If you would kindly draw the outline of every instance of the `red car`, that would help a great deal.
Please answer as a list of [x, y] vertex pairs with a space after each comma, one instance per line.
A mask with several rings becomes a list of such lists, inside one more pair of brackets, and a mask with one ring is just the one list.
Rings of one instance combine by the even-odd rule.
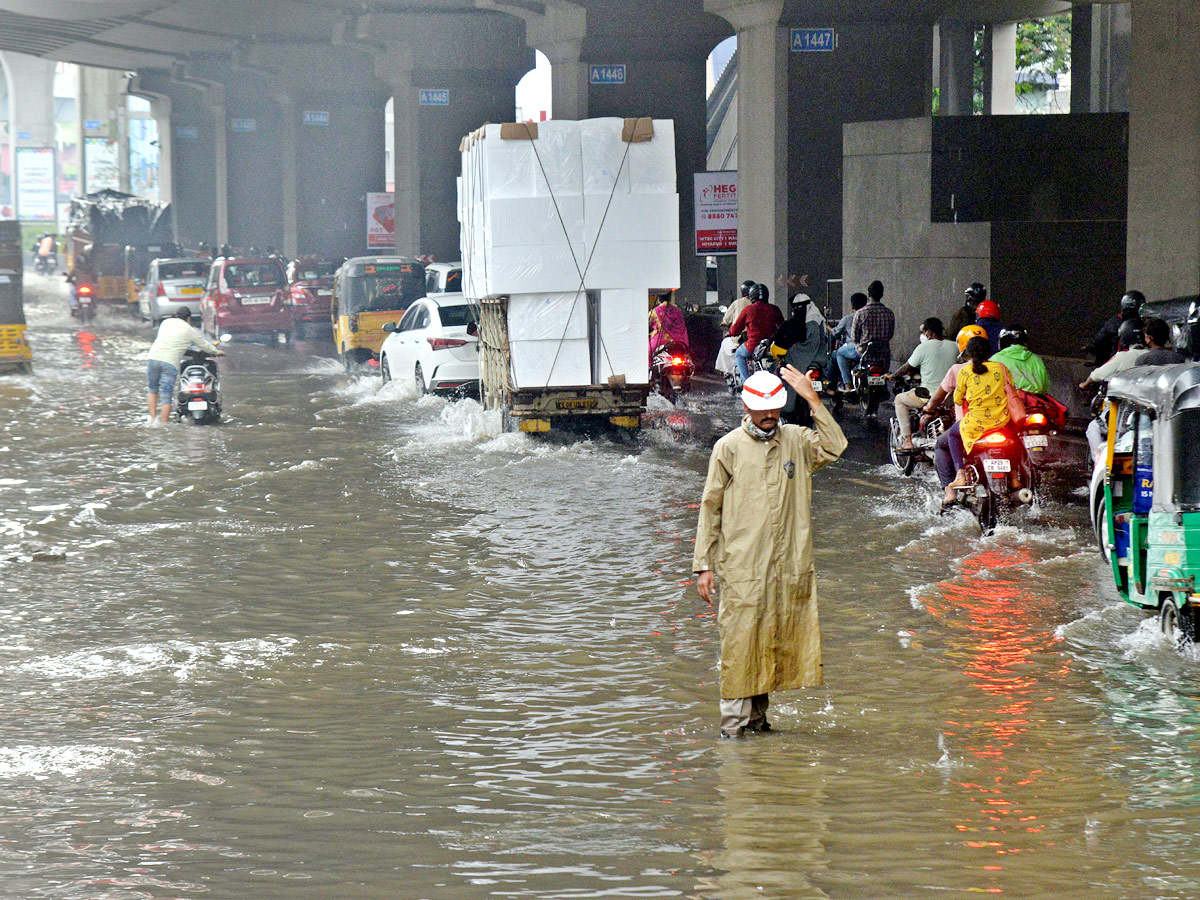
[[312, 257], [301, 257], [291, 262], [287, 269], [288, 292], [287, 301], [292, 309], [295, 336], [298, 341], [304, 339], [306, 332], [311, 333], [314, 329], [329, 330], [334, 276], [341, 262], [317, 259]]
[[286, 302], [287, 286], [283, 268], [277, 259], [224, 257], [213, 260], [201, 306], [201, 314], [204, 332], [216, 337], [226, 334], [250, 334], [271, 336], [283, 342], [289, 341], [292, 330], [292, 307]]

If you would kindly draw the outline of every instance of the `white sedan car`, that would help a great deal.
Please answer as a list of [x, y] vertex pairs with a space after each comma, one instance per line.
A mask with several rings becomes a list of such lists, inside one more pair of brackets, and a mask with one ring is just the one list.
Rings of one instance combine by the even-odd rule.
[[412, 379], [419, 393], [478, 394], [480, 377], [478, 338], [467, 330], [469, 325], [478, 325], [478, 308], [467, 301], [461, 293], [445, 293], [426, 297], [413, 303], [398, 323], [388, 323], [383, 327], [388, 334], [380, 350], [380, 370], [384, 381]]

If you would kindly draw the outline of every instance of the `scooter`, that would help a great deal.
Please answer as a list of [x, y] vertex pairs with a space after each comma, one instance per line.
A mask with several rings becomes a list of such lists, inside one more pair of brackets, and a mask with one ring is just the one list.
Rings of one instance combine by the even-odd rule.
[[181, 370], [177, 392], [175, 411], [177, 420], [187, 419], [192, 425], [210, 425], [219, 423], [221, 416], [221, 403], [218, 368], [215, 359], [202, 351], [188, 350], [185, 355]]
[[[889, 431], [889, 456], [896, 469], [904, 476], [910, 476], [919, 461], [933, 465], [936, 443], [941, 436], [954, 422], [953, 409], [943, 406], [931, 414], [913, 409], [904, 410], [909, 417], [912, 449], [905, 447], [900, 429], [899, 419], [892, 418]], [[919, 379], [910, 377], [893, 381], [893, 392], [897, 395], [912, 389], [919, 383]]]
[[975, 516], [984, 535], [991, 534], [999, 522], [1001, 511], [1008, 511], [1020, 505], [1030, 505], [1033, 501], [1038, 478], [1021, 441], [1020, 429], [1015, 429], [1010, 425], [987, 432], [978, 439], [967, 456], [964, 470], [966, 487], [958, 489], [958, 500]]
[[[758, 371], [766, 371], [776, 375], [780, 366], [784, 351], [777, 352], [772, 349], [773, 346], [769, 340], [762, 340], [756, 347], [747, 363], [748, 370], [751, 375]], [[739, 373], [736, 369], [732, 372], [724, 372], [723, 376], [727, 387], [734, 396], [740, 396], [743, 383]]]
[[46, 256], [35, 255], [35, 271], [39, 274], [45, 276], [53, 275], [57, 268], [58, 262], [56, 253], [52, 253]]
[[76, 288], [76, 305], [70, 309], [72, 318], [76, 318], [85, 323], [91, 322], [95, 315], [95, 299], [92, 287], [84, 283]]
[[695, 370], [694, 363], [688, 346], [680, 342], [670, 342], [656, 349], [651, 361], [651, 378], [653, 387], [665, 398], [673, 401], [677, 395], [689, 392], [691, 388], [691, 380]]

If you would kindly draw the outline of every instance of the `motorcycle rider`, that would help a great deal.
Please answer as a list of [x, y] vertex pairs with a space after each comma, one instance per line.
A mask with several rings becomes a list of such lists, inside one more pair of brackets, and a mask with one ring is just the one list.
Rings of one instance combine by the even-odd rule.
[[832, 395], [839, 381], [840, 373], [840, 365], [837, 360], [837, 353], [844, 347], [850, 347], [845, 353], [850, 354], [851, 361], [857, 361], [857, 352], [850, 339], [855, 314], [867, 304], [868, 298], [866, 294], [859, 292], [854, 292], [850, 298], [851, 311], [840, 319], [836, 326], [830, 326], [827, 322], [826, 327], [830, 334], [832, 345], [835, 348], [831, 358], [827, 379], [829, 386], [826, 393]]
[[1139, 365], [1144, 366], [1170, 365], [1186, 362], [1186, 358], [1170, 347], [1170, 327], [1165, 320], [1155, 317], [1149, 317], [1143, 320], [1143, 332], [1146, 345], [1148, 349], [1144, 356], [1139, 360]]
[[987, 334], [993, 354], [1000, 349], [999, 342], [999, 335], [1002, 328], [1000, 307], [992, 300], [984, 300], [978, 304], [976, 311], [977, 317], [976, 324], [984, 328]]
[[925, 406], [931, 395], [931, 386], [942, 382], [950, 368], [956, 363], [959, 351], [955, 343], [945, 339], [943, 324], [938, 317], [929, 317], [922, 323], [920, 331], [920, 342], [906, 362], [893, 373], [885, 376], [889, 380], [901, 378], [915, 371], [920, 373], [921, 385], [909, 391], [896, 395], [894, 403], [896, 416], [904, 449], [913, 449], [909, 411], [920, 409]]
[[758, 283], [749, 292], [750, 303], [737, 317], [730, 329], [730, 335], [735, 337], [745, 330], [748, 338], [735, 352], [735, 359], [743, 384], [749, 376], [749, 362], [755, 349], [761, 341], [770, 339], [784, 319], [778, 308], [769, 302], [770, 293], [766, 284]]
[[57, 254], [56, 242], [54, 235], [45, 231], [38, 239], [34, 247], [36, 258], [35, 263], [38, 269], [45, 274], [49, 274], [52, 260]]
[[1047, 394], [1049, 390], [1049, 377], [1043, 360], [1027, 348], [1028, 336], [1027, 330], [1017, 324], [1001, 330], [999, 337], [1000, 350], [992, 356], [992, 361], [1004, 364], [1010, 373], [1015, 387], [1019, 390], [1038, 395]]
[[749, 291], [757, 283], [751, 280], [746, 280], [741, 283], [739, 290], [739, 297], [730, 304], [723, 316], [721, 322], [722, 326], [727, 329], [731, 326], [741, 312], [749, 303]]
[[683, 312], [674, 302], [674, 291], [668, 291], [658, 296], [656, 306], [651, 310], [649, 318], [650, 336], [649, 350], [651, 359], [659, 348], [671, 343], [682, 343], [685, 347], [689, 346], [689, 337]]
[[[1079, 384], [1080, 390], [1086, 390], [1090, 385], [1106, 382], [1115, 374], [1141, 364], [1142, 359], [1148, 351], [1143, 343], [1142, 321], [1129, 319], [1122, 322], [1118, 332], [1118, 350], [1107, 362], [1093, 370], [1084, 381]], [[1086, 432], [1091, 457], [1095, 459], [1103, 444], [1106, 426], [1098, 416], [1089, 423]]]
[[168, 422], [176, 381], [185, 351], [193, 345], [215, 356], [225, 355], [221, 349], [210, 342], [190, 324], [192, 314], [186, 306], [173, 316], [163, 319], [155, 339], [147, 355], [148, 411], [149, 415], [148, 424], [155, 425], [157, 415], [164, 426]]
[[956, 378], [954, 402], [964, 410], [963, 416], [943, 435], [945, 442], [939, 439], [935, 452], [935, 461], [940, 481], [944, 489], [943, 510], [957, 501], [957, 489], [965, 487], [965, 459], [977, 440], [987, 432], [1010, 423], [1009, 399], [1012, 394], [1012, 383], [1007, 370], [1002, 364], [991, 361], [991, 346], [986, 338], [976, 336], [967, 341], [966, 354], [970, 362], [961, 368]]
[[955, 313], [951, 320], [948, 332], [951, 335], [957, 335], [962, 329], [968, 325], [976, 323], [977, 316], [976, 311], [977, 305], [987, 299], [987, 289], [980, 282], [974, 282], [965, 290], [964, 304]]
[[1121, 349], [1119, 342], [1118, 333], [1123, 323], [1134, 322], [1140, 327], [1140, 312], [1142, 305], [1146, 302], [1144, 294], [1137, 290], [1129, 290], [1121, 297], [1119, 313], [1106, 321], [1097, 332], [1091, 343], [1084, 347], [1084, 352], [1093, 354], [1096, 366], [1100, 366]]
[[[868, 365], [877, 365], [886, 370], [890, 365], [890, 341], [894, 335], [895, 325], [895, 314], [882, 303], [884, 287], [881, 281], [875, 280], [867, 287], [868, 303], [855, 314], [851, 330], [853, 346], [853, 357], [844, 346], [836, 353], [844, 387], [852, 384], [851, 369], [852, 359], [858, 359]], [[870, 358], [867, 357], [869, 347]]]

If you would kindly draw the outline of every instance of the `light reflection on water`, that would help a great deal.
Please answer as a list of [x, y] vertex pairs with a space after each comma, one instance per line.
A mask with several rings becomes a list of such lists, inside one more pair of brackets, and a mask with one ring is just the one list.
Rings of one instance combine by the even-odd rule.
[[320, 897], [907, 897], [946, 892], [1068, 897], [1195, 897], [1198, 779], [1196, 661], [1175, 656], [1134, 611], [1113, 603], [1079, 507], [1066, 502], [983, 541], [962, 517], [931, 518], [932, 485], [881, 468], [879, 440], [851, 419], [852, 453], [816, 483], [817, 547], [827, 686], [771, 698], [775, 734], [726, 744], [714, 741], [717, 646], [714, 611], [696, 597], [689, 570], [698, 496], [711, 442], [736, 420], [725, 397], [689, 397], [678, 410], [657, 403], [638, 442], [537, 440], [507, 433], [475, 403], [412, 398], [406, 388], [343, 375], [311, 345], [294, 352], [236, 344], [223, 368], [229, 424], [220, 428], [145, 428], [139, 357], [147, 331], [106, 311], [83, 333], [49, 303], [33, 305], [38, 376], [0, 382], [0, 529], [0, 894], [21, 898]]

